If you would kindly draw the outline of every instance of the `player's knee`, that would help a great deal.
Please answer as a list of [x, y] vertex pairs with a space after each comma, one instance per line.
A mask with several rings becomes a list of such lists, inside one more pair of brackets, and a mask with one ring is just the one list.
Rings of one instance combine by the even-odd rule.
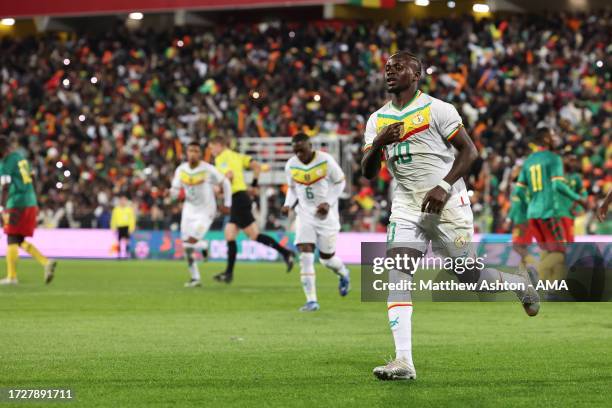
[[249, 238], [249, 239], [254, 240], [256, 240], [259, 235], [259, 230], [255, 225], [254, 229], [253, 227], [249, 227], [246, 229], [244, 231]]
[[8, 245], [21, 245], [24, 241], [25, 243], [25, 239], [23, 236], [19, 235], [8, 235], [7, 240]]
[[328, 268], [333, 268], [338, 266], [333, 262], [333, 255], [326, 258], [323, 257], [321, 253], [319, 259], [319, 260], [321, 264]]
[[335, 253], [330, 253], [332, 254], [320, 252], [319, 256], [320, 256], [321, 263], [334, 257]]
[[298, 251], [301, 253], [314, 253], [314, 248], [315, 250], [314, 244], [308, 243], [300, 243], [302, 244], [297, 244]]

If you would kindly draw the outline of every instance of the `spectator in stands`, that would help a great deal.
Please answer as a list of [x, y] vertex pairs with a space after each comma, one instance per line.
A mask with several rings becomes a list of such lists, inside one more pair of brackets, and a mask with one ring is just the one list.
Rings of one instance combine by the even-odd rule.
[[[3, 38], [0, 42], [0, 130], [15, 137], [29, 152], [38, 177], [39, 197], [49, 211], [44, 213], [45, 225], [93, 227], [100, 222], [96, 212], [121, 191], [133, 191], [141, 225], [148, 228], [167, 228], [177, 221], [178, 209], [163, 199], [172, 171], [184, 154], [182, 144], [193, 136], [204, 140], [215, 136], [268, 137], [292, 135], [298, 132], [336, 136], [355, 144], [353, 151], [357, 157], [367, 115], [384, 101], [381, 68], [389, 55], [399, 48], [418, 51], [426, 68], [421, 90], [456, 104], [482, 156], [468, 182], [480, 231], [508, 232], [506, 220], [511, 183], [507, 169], [529, 151], [526, 138], [538, 125], [556, 128], [578, 157], [592, 209], [595, 196], [612, 183], [611, 112], [608, 47], [611, 42], [610, 10], [581, 16], [550, 12], [546, 16], [514, 15], [478, 20], [468, 17], [416, 20], [406, 25], [350, 21], [221, 25], [209, 28], [178, 28], [161, 32], [129, 31], [120, 25], [103, 33], [60, 37], [51, 33], [25, 39]], [[378, 204], [387, 201], [388, 186], [383, 172], [369, 194]], [[358, 229], [369, 208], [358, 205], [349, 229]], [[388, 203], [369, 215], [378, 230], [388, 210]], [[353, 197], [359, 197], [361, 185], [355, 168]], [[343, 214], [355, 207], [343, 202]]]

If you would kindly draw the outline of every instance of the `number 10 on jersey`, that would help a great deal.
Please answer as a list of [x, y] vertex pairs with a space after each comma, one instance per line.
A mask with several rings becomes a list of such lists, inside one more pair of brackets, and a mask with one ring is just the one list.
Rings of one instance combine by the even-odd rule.
[[412, 162], [412, 156], [410, 153], [410, 145], [408, 141], [404, 141], [395, 145], [393, 148], [393, 155], [400, 164], [404, 164]]

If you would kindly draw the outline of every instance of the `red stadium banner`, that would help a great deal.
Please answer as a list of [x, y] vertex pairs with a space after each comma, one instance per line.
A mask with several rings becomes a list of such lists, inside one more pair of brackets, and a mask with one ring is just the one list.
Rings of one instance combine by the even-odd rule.
[[326, 3], [346, 3], [346, 0], [107, 0], [102, 2], [94, 0], [71, 0], [31, 1], [4, 1], [0, 3], [0, 17], [60, 16], [75, 15], [87, 15], [121, 13], [123, 12], [168, 11], [180, 9], [196, 10], [271, 7], [299, 6], [310, 5], [320, 5]]

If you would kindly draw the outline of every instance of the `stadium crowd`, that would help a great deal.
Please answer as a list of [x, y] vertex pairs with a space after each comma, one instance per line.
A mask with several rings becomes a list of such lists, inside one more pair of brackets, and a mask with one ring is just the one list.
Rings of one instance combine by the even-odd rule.
[[[498, 19], [478, 21], [469, 16], [444, 19], [414, 20], [409, 25], [333, 21], [304, 23], [222, 25], [211, 28], [175, 28], [169, 31], [131, 31], [120, 25], [100, 34], [45, 34], [35, 39], [3, 38], [0, 42], [0, 133], [12, 136], [20, 146], [28, 150], [36, 174], [43, 226], [109, 227], [113, 199], [121, 192], [128, 192], [136, 206], [140, 228], [166, 228], [180, 219], [180, 208], [165, 197], [173, 171], [184, 155], [183, 144], [194, 137], [204, 141], [216, 136], [261, 138], [292, 135], [300, 131], [337, 137], [350, 144], [353, 155], [353, 189], [342, 203], [345, 230], [383, 230], [388, 211], [389, 172], [383, 169], [378, 180], [371, 183], [359, 177], [359, 163], [363, 129], [368, 116], [383, 104], [386, 97], [382, 69], [387, 57], [397, 49], [411, 50], [423, 59], [425, 70], [421, 90], [456, 105], [482, 156], [468, 181], [480, 231], [509, 232], [507, 217], [514, 168], [529, 151], [528, 138], [539, 125], [556, 128], [562, 153], [577, 155], [591, 209], [612, 181], [610, 54], [611, 42], [610, 12], [583, 15], [552, 13], [545, 16], [515, 15]], [[584, 231], [596, 232], [588, 211], [583, 215]], [[271, 197], [272, 215], [282, 205], [282, 197]], [[267, 222], [270, 229], [281, 225], [273, 215]]]

